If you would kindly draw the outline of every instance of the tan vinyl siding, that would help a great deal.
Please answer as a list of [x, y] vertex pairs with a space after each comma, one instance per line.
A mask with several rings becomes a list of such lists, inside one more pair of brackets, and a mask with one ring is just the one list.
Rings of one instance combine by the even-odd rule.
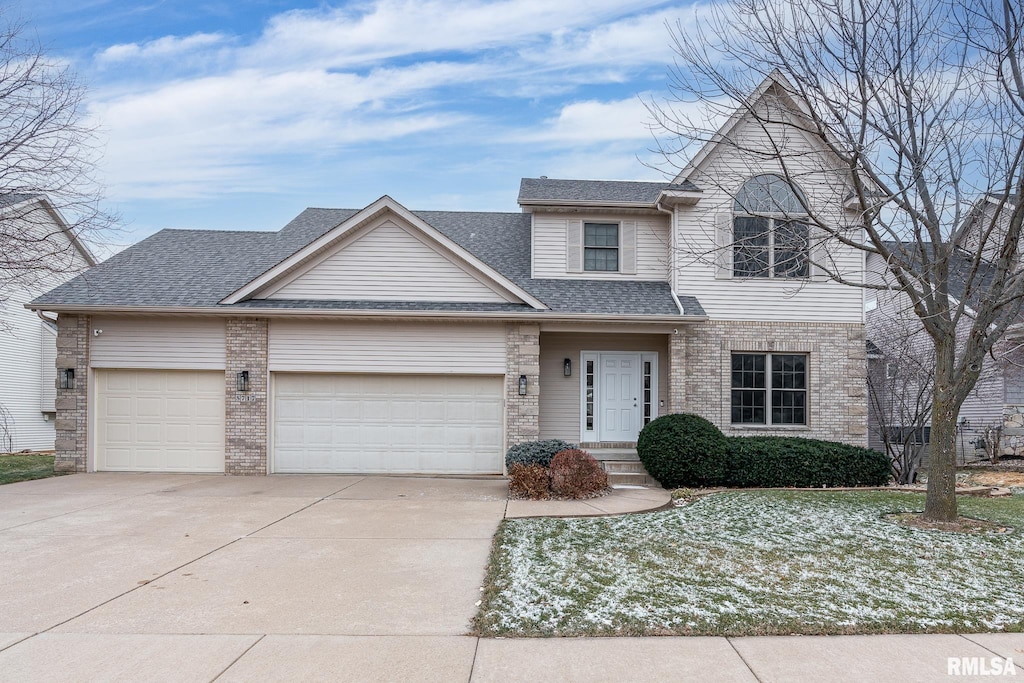
[[[540, 439], [561, 439], [572, 442], [579, 442], [581, 435], [580, 427], [581, 399], [581, 352], [588, 351], [654, 352], [658, 354], [658, 399], [668, 404], [669, 378], [668, 345], [667, 335], [564, 333], [542, 333], [540, 359]], [[572, 359], [572, 377], [565, 377], [563, 373], [563, 362], [566, 357]], [[665, 414], [666, 408], [656, 406], [657, 415]]]
[[451, 260], [455, 257], [440, 253], [411, 232], [392, 222], [386, 222], [349, 241], [265, 297], [271, 299], [355, 300], [482, 302], [504, 302], [512, 300], [482, 282], [480, 278]]
[[[574, 278], [597, 279], [668, 280], [669, 256], [669, 216], [637, 216], [617, 215], [567, 216], [560, 214], [535, 213], [533, 217], [533, 273], [535, 278]], [[582, 222], [624, 223], [635, 223], [635, 273], [607, 273], [587, 271], [569, 272], [567, 253], [567, 235], [569, 231], [569, 223], [574, 221], [578, 224]], [[620, 237], [627, 231], [620, 230]]]
[[93, 330], [102, 330], [90, 339], [90, 356], [92, 368], [186, 369], [224, 370], [225, 366], [225, 323], [223, 319], [175, 317], [117, 316], [96, 317], [92, 321]]
[[[716, 277], [717, 250], [716, 221], [724, 214], [731, 214], [734, 194], [745, 180], [757, 174], [780, 172], [778, 165], [742, 153], [731, 144], [723, 143], [702, 165], [693, 181], [704, 190], [698, 205], [676, 207], [678, 262], [675, 291], [696, 297], [711, 319], [746, 321], [834, 322], [861, 322], [863, 318], [863, 294], [860, 288], [825, 281], [754, 278], [737, 279]], [[781, 141], [788, 156], [787, 166], [810, 203], [839, 226], [850, 219], [850, 214], [841, 207], [846, 187], [838, 179], [825, 176], [820, 169], [825, 161], [803, 137], [775, 126], [772, 135]], [[864, 254], [855, 248], [829, 245], [829, 254], [844, 277], [854, 282], [862, 280]], [[770, 148], [764, 131], [756, 124], [741, 124], [735, 133], [742, 148]]]
[[274, 321], [270, 324], [269, 341], [269, 370], [274, 371], [445, 374], [505, 374], [505, 329], [503, 324], [372, 322]]

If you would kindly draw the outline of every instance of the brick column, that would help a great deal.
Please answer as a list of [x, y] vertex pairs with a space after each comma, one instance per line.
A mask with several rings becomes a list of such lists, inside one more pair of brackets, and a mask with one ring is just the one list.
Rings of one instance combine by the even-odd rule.
[[847, 328], [848, 349], [846, 361], [847, 367], [847, 389], [849, 414], [845, 430], [847, 443], [867, 446], [869, 442], [867, 424], [868, 405], [867, 376], [866, 327], [854, 325]]
[[[268, 430], [267, 426], [268, 388], [268, 320], [255, 318], [228, 318], [226, 330], [226, 397], [225, 472], [230, 475], [267, 475], [267, 446]], [[248, 370], [250, 387], [248, 392], [237, 392], [237, 373]]]
[[680, 329], [678, 333], [669, 333], [669, 389], [668, 393], [669, 399], [668, 413], [674, 413], [686, 412], [686, 381], [687, 377], [686, 358], [686, 336], [684, 330]]
[[[55, 472], [87, 472], [88, 416], [88, 378], [90, 331], [90, 317], [60, 314], [57, 323], [58, 330], [56, 367], [58, 371], [58, 385], [55, 404], [56, 411]], [[59, 389], [59, 369], [74, 369], [74, 389]]]
[[[539, 438], [540, 355], [540, 336], [539, 325], [511, 323], [507, 326], [506, 337], [506, 445], [510, 446]], [[527, 375], [527, 394], [520, 397], [518, 388], [520, 375]]]

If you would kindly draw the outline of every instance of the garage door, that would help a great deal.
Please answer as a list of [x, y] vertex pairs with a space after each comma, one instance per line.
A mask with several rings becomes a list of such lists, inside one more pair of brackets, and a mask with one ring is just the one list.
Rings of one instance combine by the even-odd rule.
[[274, 427], [274, 467], [276, 472], [393, 473], [502, 473], [502, 377], [320, 374], [275, 374]]
[[103, 370], [95, 372], [97, 407], [96, 469], [101, 470], [129, 471], [224, 472], [225, 380], [223, 371]]

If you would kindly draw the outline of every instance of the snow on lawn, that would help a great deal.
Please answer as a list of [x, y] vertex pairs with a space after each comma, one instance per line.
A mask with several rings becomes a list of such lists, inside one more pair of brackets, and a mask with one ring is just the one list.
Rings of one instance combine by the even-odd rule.
[[1024, 621], [1024, 495], [1005, 499], [961, 499], [960, 514], [989, 519], [1015, 528], [1014, 534], [964, 534], [905, 528], [882, 519], [888, 513], [923, 510], [924, 496], [883, 492], [829, 492], [752, 491], [720, 493], [688, 506], [658, 513], [607, 518], [506, 520], [496, 536], [485, 599], [475, 622], [483, 635], [541, 636], [546, 635], [840, 633], [1023, 630]]

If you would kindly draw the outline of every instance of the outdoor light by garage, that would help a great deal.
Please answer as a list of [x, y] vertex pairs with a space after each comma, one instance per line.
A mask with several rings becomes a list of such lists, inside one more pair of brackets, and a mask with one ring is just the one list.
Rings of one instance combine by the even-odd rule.
[[570, 358], [565, 358], [563, 362], [563, 375], [566, 377], [571, 377], [572, 373], [572, 362]]
[[248, 392], [250, 389], [249, 371], [242, 371], [237, 373], [236, 378], [236, 388], [238, 392]]
[[75, 372], [73, 368], [59, 369], [59, 389], [75, 389]]
[[521, 396], [525, 396], [527, 393], [527, 375], [520, 375], [518, 382], [518, 394]]

